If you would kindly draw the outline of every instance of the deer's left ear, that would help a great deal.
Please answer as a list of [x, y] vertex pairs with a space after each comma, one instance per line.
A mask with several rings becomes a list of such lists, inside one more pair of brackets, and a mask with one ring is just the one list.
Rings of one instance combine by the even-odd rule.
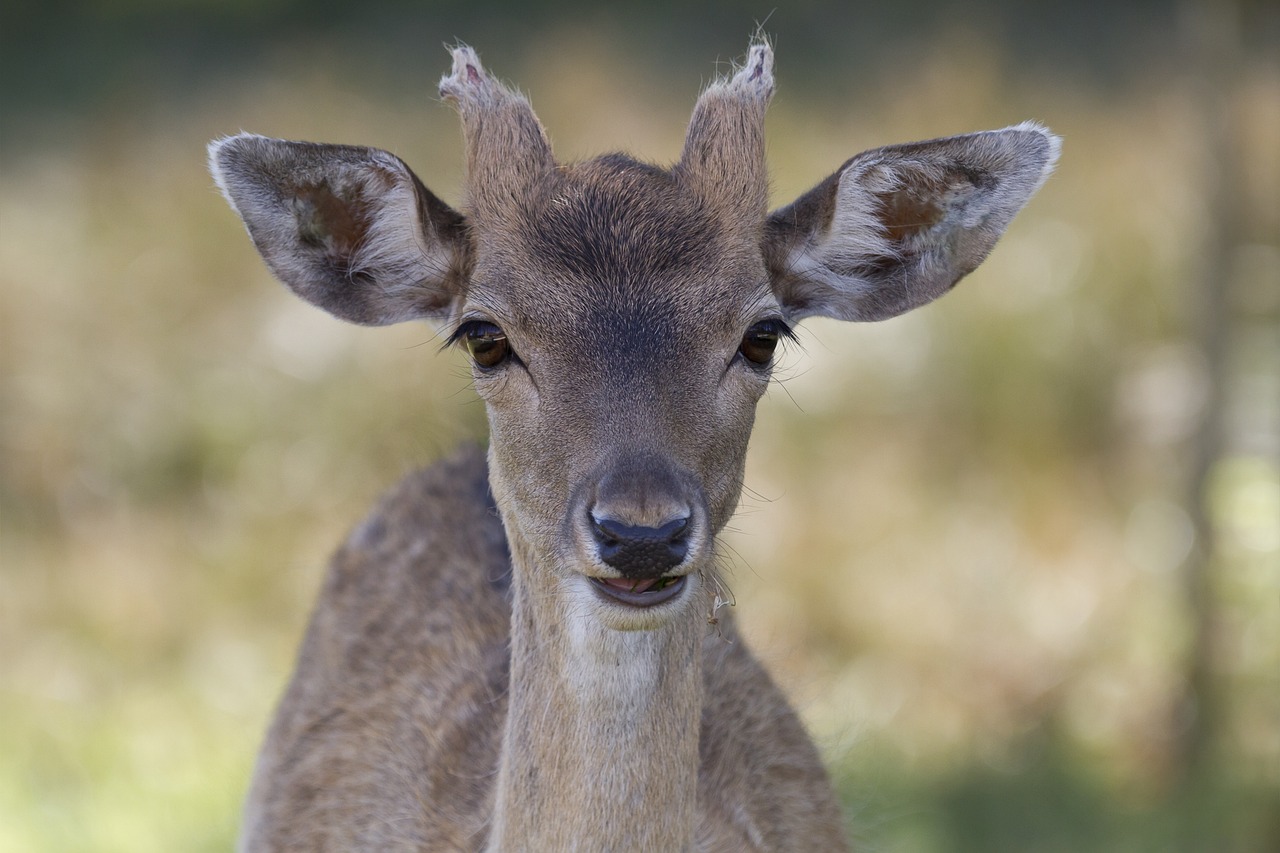
[[776, 294], [791, 320], [817, 315], [865, 322], [891, 317], [928, 302], [948, 291], [986, 257], [1011, 220], [1046, 179], [1058, 157], [1060, 140], [1038, 125], [1026, 123], [1012, 128], [877, 149], [859, 155], [792, 204], [772, 213], [767, 220], [764, 247]]

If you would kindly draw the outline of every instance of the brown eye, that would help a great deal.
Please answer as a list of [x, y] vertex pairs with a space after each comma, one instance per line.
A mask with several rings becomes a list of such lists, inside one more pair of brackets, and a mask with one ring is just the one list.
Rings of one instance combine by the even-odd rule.
[[473, 361], [480, 367], [486, 369], [495, 368], [508, 358], [511, 352], [507, 338], [500, 328], [489, 322], [475, 321], [465, 325], [457, 336], [461, 337]]
[[759, 367], [767, 366], [771, 361], [780, 337], [785, 334], [785, 326], [778, 320], [765, 320], [752, 325], [744, 335], [739, 348], [739, 352], [747, 362]]

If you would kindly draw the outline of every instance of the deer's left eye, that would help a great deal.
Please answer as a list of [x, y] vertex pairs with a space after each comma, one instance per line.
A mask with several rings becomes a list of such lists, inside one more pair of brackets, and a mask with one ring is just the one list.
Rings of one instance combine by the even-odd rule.
[[790, 331], [780, 320], [765, 320], [752, 325], [744, 334], [738, 351], [747, 362], [758, 367], [768, 366], [771, 362], [780, 338], [786, 336]]

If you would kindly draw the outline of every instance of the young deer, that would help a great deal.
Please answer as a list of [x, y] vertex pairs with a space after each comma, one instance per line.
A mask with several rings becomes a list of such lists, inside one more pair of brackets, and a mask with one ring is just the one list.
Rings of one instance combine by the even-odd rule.
[[680, 161], [666, 170], [617, 154], [559, 165], [528, 102], [489, 76], [471, 48], [458, 47], [439, 91], [462, 115], [467, 160], [465, 214], [442, 203], [396, 156], [374, 149], [282, 141], [244, 134], [211, 144], [210, 168], [273, 273], [303, 298], [347, 321], [377, 325], [422, 318], [439, 322], [468, 350], [491, 430], [487, 458], [471, 449], [404, 480], [349, 538], [337, 554], [256, 770], [242, 843], [245, 850], [716, 851], [844, 849], [842, 821], [830, 782], [800, 722], [723, 612], [713, 628], [718, 580], [716, 538], [737, 506], [756, 403], [768, 386], [774, 348], [798, 320], [815, 315], [862, 321], [886, 319], [937, 298], [978, 265], [1052, 168], [1059, 141], [1036, 124], [875, 150], [856, 156], [792, 204], [768, 214], [762, 118], [774, 87], [770, 45], [756, 43], [738, 73], [709, 87], [697, 101]]

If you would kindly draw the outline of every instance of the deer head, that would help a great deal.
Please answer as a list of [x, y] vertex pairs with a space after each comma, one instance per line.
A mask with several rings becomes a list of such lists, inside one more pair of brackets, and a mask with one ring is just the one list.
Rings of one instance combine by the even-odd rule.
[[874, 150], [857, 155], [793, 203], [769, 214], [762, 120], [774, 86], [771, 48], [757, 42], [736, 74], [711, 85], [697, 101], [680, 161], [668, 170], [616, 154], [560, 165], [529, 102], [491, 77], [470, 47], [457, 47], [439, 90], [462, 116], [467, 163], [465, 199], [459, 212], [432, 194], [400, 159], [379, 150], [238, 136], [215, 142], [209, 151], [213, 174], [273, 272], [300, 296], [341, 318], [368, 325], [426, 318], [470, 352], [475, 387], [486, 404], [490, 429], [490, 477], [511, 542], [520, 586], [545, 590], [611, 629], [651, 629], [689, 613], [713, 571], [713, 541], [736, 507], [756, 404], [768, 385], [776, 346], [805, 317], [817, 315], [857, 321], [883, 320], [938, 298], [983, 260], [1009, 222], [1046, 178], [1058, 154], [1058, 140], [1036, 124]]

